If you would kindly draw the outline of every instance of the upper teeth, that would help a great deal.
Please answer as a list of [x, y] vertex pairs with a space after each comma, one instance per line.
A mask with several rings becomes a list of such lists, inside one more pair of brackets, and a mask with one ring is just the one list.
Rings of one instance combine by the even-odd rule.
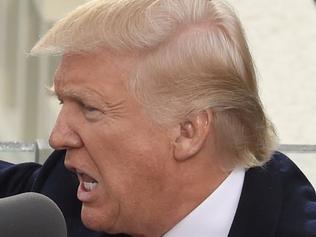
[[91, 191], [96, 188], [97, 184], [96, 182], [83, 182], [84, 187], [87, 191]]

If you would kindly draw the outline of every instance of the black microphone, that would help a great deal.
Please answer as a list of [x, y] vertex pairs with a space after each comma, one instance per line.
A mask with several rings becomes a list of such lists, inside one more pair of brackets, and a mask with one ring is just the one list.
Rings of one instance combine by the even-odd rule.
[[58, 207], [52, 200], [45, 196], [37, 193], [25, 193], [0, 199], [0, 236], [7, 237], [67, 237], [67, 230], [65, 220], [61, 211]]

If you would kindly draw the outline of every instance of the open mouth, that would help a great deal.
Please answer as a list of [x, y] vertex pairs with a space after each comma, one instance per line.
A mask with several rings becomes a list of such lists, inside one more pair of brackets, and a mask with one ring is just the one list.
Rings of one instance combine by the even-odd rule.
[[86, 202], [91, 200], [91, 199], [94, 195], [95, 192], [92, 192], [97, 189], [98, 185], [98, 181], [93, 178], [89, 175], [81, 171], [76, 170], [76, 173], [80, 183], [78, 189], [77, 195], [79, 200], [83, 201], [81, 202]]
[[90, 192], [96, 189], [98, 182], [93, 178], [87, 174], [83, 172], [76, 170], [77, 175], [79, 180], [81, 189], [86, 192]]

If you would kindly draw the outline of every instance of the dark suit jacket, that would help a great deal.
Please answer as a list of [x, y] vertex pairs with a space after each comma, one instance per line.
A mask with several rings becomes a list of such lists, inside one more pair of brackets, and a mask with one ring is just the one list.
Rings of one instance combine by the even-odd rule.
[[[316, 201], [315, 192], [312, 186], [298, 168], [283, 154], [276, 152], [273, 156], [272, 160], [266, 164], [263, 168], [254, 168], [250, 169], [246, 172], [245, 179], [239, 204], [237, 210], [229, 235], [229, 237], [316, 237]], [[4, 197], [20, 193], [29, 191], [42, 193], [54, 200], [61, 209], [66, 219], [68, 230], [68, 237], [101, 237], [114, 236], [109, 234], [94, 232], [89, 230], [84, 227], [80, 219], [81, 204], [76, 198], [76, 191], [78, 183], [75, 176], [65, 169], [63, 164], [65, 151], [55, 151], [48, 159], [43, 166], [33, 163], [29, 163], [14, 165], [4, 162], [0, 162], [0, 197]], [[114, 235], [117, 236], [128, 236], [126, 235]]]

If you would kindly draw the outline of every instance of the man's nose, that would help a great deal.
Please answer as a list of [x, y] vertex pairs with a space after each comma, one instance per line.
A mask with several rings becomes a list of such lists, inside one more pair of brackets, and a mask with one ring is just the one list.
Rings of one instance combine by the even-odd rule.
[[75, 130], [76, 123], [75, 121], [71, 121], [71, 117], [72, 119], [74, 115], [68, 114], [62, 109], [61, 109], [53, 129], [50, 136], [49, 141], [51, 147], [57, 150], [65, 149], [80, 148], [83, 144], [83, 143], [79, 135]]

